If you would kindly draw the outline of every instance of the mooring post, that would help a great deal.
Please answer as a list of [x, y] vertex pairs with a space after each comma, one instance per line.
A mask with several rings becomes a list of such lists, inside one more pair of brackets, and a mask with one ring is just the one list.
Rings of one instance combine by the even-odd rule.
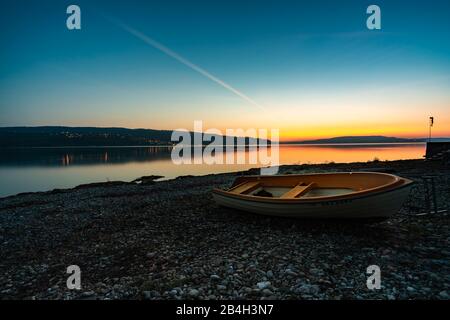
[[428, 179], [425, 175], [423, 178], [423, 180], [425, 191], [425, 200], [426, 210], [428, 213], [432, 213], [431, 212], [430, 195], [428, 183]]
[[425, 199], [426, 209], [428, 213], [438, 213], [437, 197], [436, 192], [435, 181], [434, 176], [424, 176], [423, 178], [425, 190]]
[[438, 212], [437, 201], [435, 185], [435, 181], [434, 177], [431, 177], [431, 181], [432, 195], [433, 204], [435, 213], [437, 214]]

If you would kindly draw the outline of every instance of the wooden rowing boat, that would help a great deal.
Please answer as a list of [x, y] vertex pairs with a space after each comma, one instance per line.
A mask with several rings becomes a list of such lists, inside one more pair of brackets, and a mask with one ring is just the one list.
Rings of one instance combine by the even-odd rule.
[[325, 173], [294, 175], [262, 176], [247, 176], [237, 177], [229, 190], [213, 189], [213, 196], [216, 202], [223, 206], [259, 214], [284, 217], [311, 218], [386, 218], [398, 212], [409, 193], [413, 181], [386, 173], [366, 172], [354, 172], [352, 173]]

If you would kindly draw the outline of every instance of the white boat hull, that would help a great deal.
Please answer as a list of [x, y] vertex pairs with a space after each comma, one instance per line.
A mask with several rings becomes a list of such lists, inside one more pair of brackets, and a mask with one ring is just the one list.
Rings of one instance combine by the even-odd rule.
[[371, 194], [353, 198], [337, 200], [297, 203], [256, 202], [248, 199], [237, 198], [218, 193], [213, 193], [213, 197], [219, 205], [258, 214], [273, 216], [296, 218], [319, 219], [327, 218], [350, 219], [387, 218], [399, 211], [403, 203], [407, 198], [411, 188], [411, 184], [402, 187], [378, 193]]

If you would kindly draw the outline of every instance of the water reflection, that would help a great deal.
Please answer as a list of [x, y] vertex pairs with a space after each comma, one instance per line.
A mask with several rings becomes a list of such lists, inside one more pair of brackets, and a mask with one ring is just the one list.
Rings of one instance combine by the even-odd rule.
[[[198, 164], [203, 161], [192, 161], [192, 165], [175, 165], [171, 159], [171, 147], [94, 147], [92, 148], [32, 148], [4, 149], [0, 150], [0, 197], [21, 192], [44, 191], [56, 188], [69, 188], [80, 184], [118, 180], [129, 181], [145, 175], [160, 175], [168, 179], [183, 175], [200, 175], [244, 170], [262, 166], [254, 163], [249, 163], [249, 159], [261, 158], [258, 150], [232, 151], [234, 159], [245, 158], [247, 163], [230, 165], [225, 163], [218, 163], [210, 165]], [[301, 164], [305, 163], [346, 162], [368, 161], [376, 158], [380, 160], [418, 159], [423, 157], [425, 150], [425, 144], [372, 144], [370, 145], [281, 145], [279, 149], [279, 156], [280, 164]], [[192, 158], [201, 157], [202, 152], [192, 152]], [[226, 151], [222, 156], [226, 158]]]
[[133, 162], [144, 162], [163, 159], [170, 159], [171, 147], [113, 147], [105, 148], [93, 147], [91, 148], [23, 148], [3, 149], [0, 159], [0, 166], [69, 166], [74, 165], [109, 164]]

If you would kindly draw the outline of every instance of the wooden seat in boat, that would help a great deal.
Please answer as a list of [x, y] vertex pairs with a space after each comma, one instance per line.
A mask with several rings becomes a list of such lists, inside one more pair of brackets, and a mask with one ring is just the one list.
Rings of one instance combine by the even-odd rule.
[[307, 185], [302, 185], [302, 183], [299, 183], [299, 184], [281, 196], [280, 198], [285, 198], [283, 199], [290, 198], [295, 198], [300, 197], [300, 196], [305, 194], [313, 187], [314, 183], [311, 183]]
[[260, 182], [256, 181], [251, 181], [253, 182], [245, 182], [236, 186], [228, 191], [234, 193], [239, 194], [243, 194], [248, 193], [255, 190], [260, 187]]

